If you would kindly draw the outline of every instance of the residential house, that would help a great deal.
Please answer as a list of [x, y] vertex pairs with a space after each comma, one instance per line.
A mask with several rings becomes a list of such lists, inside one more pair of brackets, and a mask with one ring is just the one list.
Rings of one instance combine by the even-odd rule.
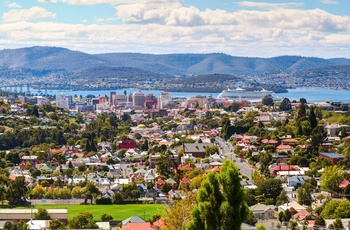
[[191, 160], [194, 164], [196, 162], [196, 158], [191, 155], [193, 154], [187, 154], [181, 157], [181, 164], [186, 164], [184, 163], [188, 160]]
[[276, 147], [278, 145], [279, 141], [277, 140], [270, 139], [272, 140], [268, 139], [264, 139], [260, 142], [263, 144], [272, 145]]
[[286, 171], [300, 171], [300, 168], [296, 165], [289, 165], [282, 163], [278, 164], [273, 164], [269, 166], [269, 170], [272, 175], [277, 175], [277, 172]]
[[265, 124], [269, 124], [271, 120], [270, 114], [266, 113], [261, 113], [259, 117], [258, 118], [259, 122], [261, 122]]
[[[344, 229], [349, 229], [350, 225], [350, 218], [342, 218], [341, 221], [343, 225]], [[329, 229], [329, 225], [334, 223], [335, 219], [325, 219], [326, 226], [324, 226], [328, 229]]]
[[170, 178], [166, 180], [166, 184], [167, 183], [171, 184], [172, 188], [175, 189], [177, 188], [177, 182], [171, 178]]
[[37, 158], [39, 157], [35, 156], [22, 156], [21, 159], [20, 168], [22, 169], [26, 169], [27, 163], [28, 162], [29, 162], [30, 168], [34, 169], [36, 168], [37, 160], [38, 162]]
[[212, 162], [223, 162], [226, 158], [225, 156], [217, 154], [216, 152], [215, 154], [214, 154], [209, 157], [209, 161]]
[[155, 177], [151, 171], [148, 171], [144, 176], [144, 180], [147, 182], [154, 182], [155, 178]]
[[204, 158], [205, 157], [205, 153], [206, 147], [211, 147], [215, 145], [212, 143], [184, 143], [183, 146], [184, 154], [192, 154], [193, 158], [194, 157]]
[[122, 140], [118, 145], [119, 149], [135, 149], [137, 147], [136, 142], [135, 140]]
[[320, 154], [319, 152], [319, 157], [322, 158], [330, 159], [333, 163], [333, 164], [337, 164], [337, 163], [345, 158], [345, 156], [341, 154], [333, 152], [321, 152]]
[[303, 210], [293, 215], [293, 219], [295, 219], [302, 222], [304, 221], [306, 217], [311, 216], [311, 220], [315, 220], [316, 219], [316, 215], [313, 213], [311, 213], [306, 210]]
[[145, 223], [146, 221], [142, 218], [139, 216], [132, 216], [122, 221], [122, 226], [124, 226], [130, 223]]
[[284, 145], [282, 144], [276, 147], [276, 151], [277, 153], [282, 152], [289, 152], [293, 153], [294, 151], [294, 147], [293, 147], [290, 145]]
[[299, 212], [303, 210], [306, 210], [307, 208], [299, 204], [297, 201], [294, 200], [288, 203], [285, 203], [279, 206], [278, 207], [278, 213], [281, 212], [283, 212], [287, 210], [287, 209], [291, 210], [292, 209], [296, 211], [297, 212]]
[[288, 145], [295, 146], [299, 144], [299, 141], [293, 138], [286, 138], [281, 140], [282, 145]]
[[257, 203], [259, 204], [254, 205], [248, 208], [252, 211], [252, 212], [255, 218], [258, 219], [270, 219], [274, 218], [274, 205], [268, 205]]
[[308, 176], [292, 176], [287, 178], [287, 182], [288, 186], [291, 186], [297, 188], [301, 186], [305, 183], [305, 179], [311, 178]]
[[161, 189], [166, 182], [166, 181], [160, 178], [157, 180], [156, 179], [155, 186], [156, 189]]
[[72, 177], [74, 178], [69, 178], [68, 183], [69, 184], [73, 185], [77, 185], [84, 182], [86, 180], [85, 176], [77, 174]]
[[108, 173], [107, 174], [107, 178], [111, 178], [112, 179], [117, 178], [121, 178], [123, 177], [123, 173], [122, 170], [117, 168], [118, 169], [110, 168]]

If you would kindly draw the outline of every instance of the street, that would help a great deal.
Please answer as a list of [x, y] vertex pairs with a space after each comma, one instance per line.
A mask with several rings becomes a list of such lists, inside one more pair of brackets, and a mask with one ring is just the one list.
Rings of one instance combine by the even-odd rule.
[[250, 179], [248, 180], [252, 180], [252, 176], [253, 170], [252, 166], [249, 165], [245, 160], [238, 157], [233, 152], [234, 148], [233, 147], [230, 143], [219, 137], [216, 137], [216, 140], [219, 146], [221, 156], [222, 155], [223, 155], [229, 159], [230, 159], [235, 162], [241, 173], [241, 174], [246, 176]]

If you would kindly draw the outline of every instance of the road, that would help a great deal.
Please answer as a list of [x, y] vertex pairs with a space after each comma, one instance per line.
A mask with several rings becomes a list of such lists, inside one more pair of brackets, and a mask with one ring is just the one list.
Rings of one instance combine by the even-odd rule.
[[251, 166], [244, 160], [236, 156], [237, 155], [233, 153], [233, 147], [230, 143], [219, 137], [216, 137], [216, 140], [218, 144], [220, 149], [220, 153], [229, 159], [233, 160], [239, 169], [241, 173], [242, 174], [248, 177], [250, 181], [252, 180], [252, 176], [253, 170], [252, 166]]

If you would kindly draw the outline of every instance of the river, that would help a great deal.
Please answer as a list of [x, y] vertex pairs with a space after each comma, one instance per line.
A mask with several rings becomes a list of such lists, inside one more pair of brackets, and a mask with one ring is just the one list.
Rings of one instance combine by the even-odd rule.
[[[346, 102], [350, 102], [350, 90], [335, 90], [323, 88], [297, 88], [295, 89], [289, 89], [287, 93], [280, 93], [275, 96], [283, 98], [285, 97], [291, 100], [297, 100], [297, 101], [301, 98], [305, 98], [309, 103], [316, 102], [329, 101]], [[118, 94], [124, 94], [124, 88], [119, 90], [105, 90], [83, 91], [55, 90], [51, 90], [46, 93], [53, 95], [56, 94], [66, 94], [82, 96], [86, 96], [90, 94], [97, 96], [102, 96], [106, 95], [109, 96], [110, 92], [114, 91]], [[207, 96], [217, 97], [219, 93], [207, 93], [185, 92], [170, 92], [171, 97], [177, 97], [181, 96], [186, 97], [190, 97], [198, 95]], [[157, 97], [164, 91], [156, 90], [147, 90], [129, 89], [125, 89], [128, 94], [139, 91], [143, 92], [146, 95], [150, 93]], [[40, 95], [41, 92], [36, 91], [32, 89], [31, 93]]]

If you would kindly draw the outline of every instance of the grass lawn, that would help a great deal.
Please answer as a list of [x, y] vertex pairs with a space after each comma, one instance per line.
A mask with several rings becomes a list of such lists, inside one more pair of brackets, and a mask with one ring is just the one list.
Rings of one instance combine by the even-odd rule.
[[34, 208], [54, 209], [58, 209], [67, 208], [68, 210], [68, 218], [69, 220], [76, 216], [82, 212], [88, 212], [92, 213], [96, 221], [100, 221], [102, 214], [110, 214], [113, 218], [113, 220], [123, 220], [132, 216], [137, 215], [145, 219], [146, 221], [156, 214], [163, 215], [165, 214], [165, 210], [164, 205], [160, 204], [129, 204], [125, 205], [35, 205]]

